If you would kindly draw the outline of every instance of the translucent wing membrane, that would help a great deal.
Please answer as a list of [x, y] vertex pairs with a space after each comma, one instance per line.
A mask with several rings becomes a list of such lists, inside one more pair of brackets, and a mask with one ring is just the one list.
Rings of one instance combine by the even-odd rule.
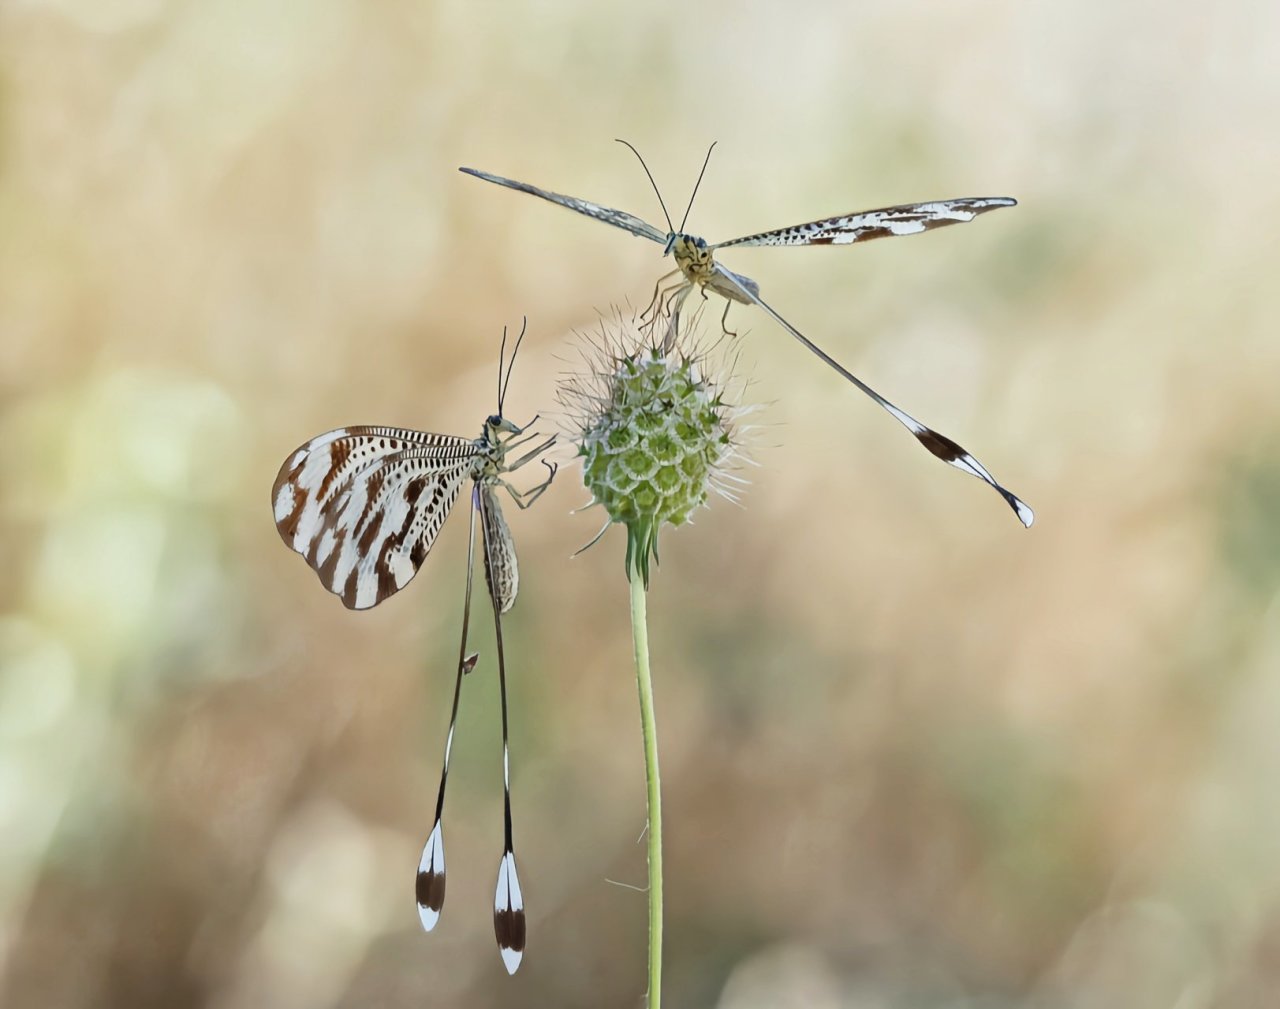
[[468, 640], [473, 579], [476, 512], [474, 506], [470, 511], [468, 539], [467, 570], [460, 644], [449, 726], [445, 746], [433, 828], [424, 847], [417, 871], [415, 887], [418, 912], [423, 929], [430, 932], [439, 921], [446, 892], [446, 882], [442, 816], [461, 691], [464, 676], [473, 669], [479, 656], [468, 653]]
[[936, 457], [952, 466], [985, 481], [1004, 498], [1024, 527], [1030, 527], [1034, 520], [1034, 511], [1015, 495], [999, 484], [988, 470], [959, 444], [928, 427], [897, 407], [841, 365], [784, 319], [758, 296], [758, 292], [741, 285], [737, 276], [716, 264], [715, 269], [718, 274], [766, 312], [789, 333], [825, 363], [872, 399], [912, 433], [920, 443]]
[[759, 284], [752, 279], [735, 273], [716, 263], [715, 269], [705, 283], [708, 288], [725, 298], [745, 304], [753, 304], [752, 299], [759, 296]]
[[504, 647], [501, 620], [503, 600], [500, 590], [505, 587], [514, 593], [515, 557], [508, 530], [489, 487], [477, 488], [474, 505], [480, 512], [484, 531], [483, 543], [494, 618], [501, 714], [504, 803], [504, 846], [495, 894], [494, 921], [496, 939], [506, 969], [512, 974], [518, 969], [525, 949], [526, 923], [522, 894], [516, 870], [513, 841], [510, 788], [509, 730]]
[[485, 574], [490, 593], [498, 608], [499, 613], [504, 614], [512, 608], [518, 591], [519, 580], [517, 559], [513, 539], [497, 500], [491, 488], [486, 486], [481, 491], [485, 499], [484, 515], [485, 561]]
[[534, 186], [467, 167], [460, 167], [460, 171], [478, 178], [530, 194], [629, 232], [634, 235], [647, 238], [659, 244], [665, 245], [668, 238], [666, 233], [638, 218], [625, 212], [605, 207], [577, 198], [544, 190]]
[[472, 440], [386, 427], [350, 427], [323, 434], [296, 450], [281, 468], [274, 485], [272, 499], [277, 528], [287, 545], [305, 558], [327, 589], [340, 596], [348, 608], [365, 610], [407, 585], [429, 552], [469, 472], [477, 450]]
[[784, 228], [767, 231], [719, 243], [709, 248], [716, 249], [734, 246], [774, 246], [841, 245], [877, 238], [910, 235], [953, 224], [969, 222], [981, 214], [991, 210], [1017, 205], [1013, 198], [994, 197], [990, 198], [965, 198], [884, 208], [828, 218]]

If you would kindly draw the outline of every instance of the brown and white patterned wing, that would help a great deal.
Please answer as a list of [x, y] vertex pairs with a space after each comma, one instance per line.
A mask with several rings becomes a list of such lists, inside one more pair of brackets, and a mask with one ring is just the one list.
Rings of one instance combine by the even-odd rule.
[[737, 287], [742, 295], [762, 309], [791, 335], [822, 361], [874, 401], [914, 435], [921, 445], [936, 457], [956, 468], [982, 480], [998, 492], [1006, 501], [1024, 526], [1029, 528], [1034, 523], [1034, 512], [1028, 505], [999, 483], [979, 461], [955, 441], [928, 427], [886, 399], [833, 358], [783, 318], [768, 304], [759, 297], [758, 289], [744, 285], [741, 278], [717, 263], [713, 268], [726, 284]]
[[478, 178], [538, 197], [592, 218], [612, 225], [639, 237], [644, 237], [660, 244], [666, 245], [668, 235], [653, 226], [629, 213], [595, 204], [585, 200], [545, 190], [532, 185], [467, 167], [460, 167], [460, 171]]
[[485, 573], [491, 596], [497, 604], [500, 613], [506, 613], [511, 609], [517, 596], [519, 583], [518, 565], [513, 539], [498, 502], [491, 488], [485, 485], [481, 491], [484, 497], [484, 507], [482, 513], [484, 517]]
[[841, 245], [877, 238], [910, 235], [953, 224], [969, 222], [981, 214], [992, 210], [1016, 205], [1016, 199], [1002, 197], [987, 198], [965, 198], [884, 208], [829, 218], [759, 233], [719, 243], [710, 248], [715, 249], [737, 246], [774, 246]]
[[371, 608], [407, 584], [425, 559], [470, 472], [475, 446], [469, 439], [384, 427], [351, 427], [323, 434], [296, 450], [283, 465], [273, 487], [273, 510], [278, 530], [287, 545], [305, 558], [327, 589], [340, 596], [349, 609]]

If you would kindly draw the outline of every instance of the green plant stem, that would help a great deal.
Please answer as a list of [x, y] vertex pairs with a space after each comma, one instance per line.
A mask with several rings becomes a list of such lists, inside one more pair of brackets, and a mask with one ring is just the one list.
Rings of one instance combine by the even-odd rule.
[[663, 886], [661, 832], [661, 799], [658, 754], [652, 683], [650, 671], [647, 625], [646, 592], [638, 558], [633, 557], [629, 576], [633, 640], [642, 723], [647, 787], [648, 908], [649, 912], [648, 994], [648, 1009], [660, 1009], [663, 920]]

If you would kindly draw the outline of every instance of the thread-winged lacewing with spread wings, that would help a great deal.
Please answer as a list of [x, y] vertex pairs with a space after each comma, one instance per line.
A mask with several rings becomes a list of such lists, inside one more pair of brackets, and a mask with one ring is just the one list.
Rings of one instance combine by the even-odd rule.
[[[462, 681], [479, 659], [467, 649], [474, 563], [475, 529], [479, 515], [486, 579], [494, 615], [501, 710], [504, 799], [504, 840], [494, 904], [495, 933], [504, 965], [511, 974], [519, 967], [525, 946], [525, 917], [512, 840], [506, 679], [501, 617], [514, 605], [519, 583], [515, 548], [495, 492], [502, 487], [522, 510], [530, 505], [551, 485], [557, 466], [542, 460], [549, 472], [544, 481], [522, 492], [505, 479], [553, 446], [555, 435], [542, 440], [529, 430], [538, 419], [519, 427], [502, 415], [514, 361], [525, 332], [523, 325], [504, 373], [505, 329], [498, 371], [497, 412], [487, 418], [479, 437], [473, 439], [384, 426], [355, 426], [330, 431], [302, 445], [282, 464], [271, 495], [278, 533], [315, 570], [324, 586], [352, 609], [372, 608], [405, 586], [425, 560], [464, 484], [471, 480], [470, 529], [460, 651], [433, 828], [424, 847], [415, 881], [420, 924], [429, 932], [438, 922], [445, 894], [445, 863], [441, 819]], [[511, 460], [510, 452], [527, 449]]]
[[[988, 211], [1016, 205], [1016, 200], [1006, 197], [962, 198], [888, 207], [835, 216], [711, 244], [683, 230], [715, 144], [709, 149], [679, 229], [674, 228], [655, 181], [635, 147], [619, 140], [636, 154], [657, 195], [668, 226], [666, 232], [628, 213], [472, 168], [459, 168], [463, 173], [543, 199], [662, 245], [664, 256], [673, 255], [677, 268], [659, 279], [650, 308], [655, 318], [661, 313], [669, 315], [668, 346], [676, 331], [681, 306], [692, 291], [713, 292], [726, 298], [723, 329], [731, 303], [756, 304], [806, 348], [878, 404], [909, 431], [935, 457], [986, 482], [1003, 497], [1025, 527], [1032, 526], [1034, 510], [999, 483], [979, 461], [955, 441], [921, 423], [875, 391], [799, 331], [761, 298], [757, 282], [730, 270], [714, 260], [715, 251], [732, 247], [763, 246], [843, 245], [879, 238], [910, 235], [971, 220]], [[679, 278], [667, 289], [661, 286], [674, 278]]]

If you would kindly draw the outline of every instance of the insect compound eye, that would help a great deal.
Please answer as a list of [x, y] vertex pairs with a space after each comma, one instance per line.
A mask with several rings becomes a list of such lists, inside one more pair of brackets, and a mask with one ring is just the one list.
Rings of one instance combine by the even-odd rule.
[[499, 415], [495, 414], [489, 416], [487, 419], [487, 425], [493, 427], [500, 427], [503, 418]]

